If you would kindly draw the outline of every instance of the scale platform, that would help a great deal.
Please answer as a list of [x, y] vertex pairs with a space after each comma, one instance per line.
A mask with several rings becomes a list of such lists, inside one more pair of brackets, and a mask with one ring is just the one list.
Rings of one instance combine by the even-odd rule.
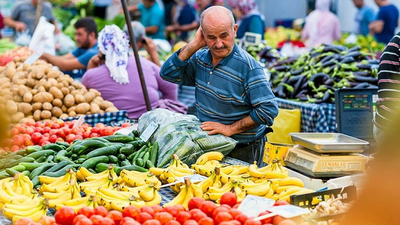
[[341, 149], [341, 153], [320, 153], [306, 148], [299, 145], [296, 145], [291, 148], [289, 148], [284, 158], [284, 161], [287, 167], [291, 168], [313, 178], [333, 178], [360, 173], [366, 172], [366, 163], [368, 158], [366, 156], [356, 153], [343, 153]]

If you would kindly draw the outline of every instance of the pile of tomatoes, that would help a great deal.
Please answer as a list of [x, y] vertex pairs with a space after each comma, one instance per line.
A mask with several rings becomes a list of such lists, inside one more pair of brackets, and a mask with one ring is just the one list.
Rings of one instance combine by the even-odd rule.
[[[90, 207], [82, 207], [76, 214], [71, 207], [63, 207], [55, 212], [54, 217], [43, 216], [38, 223], [34, 223], [30, 218], [24, 218], [16, 221], [15, 225], [23, 225], [27, 224], [36, 225], [112, 225], [295, 225], [295, 222], [278, 216], [259, 221], [248, 217], [238, 210], [239, 203], [236, 202], [236, 197], [233, 193], [229, 192], [222, 195], [220, 207], [211, 201], [207, 201], [201, 198], [195, 197], [189, 201], [189, 211], [180, 205], [170, 206], [164, 208], [159, 205], [149, 206], [145, 206], [139, 209], [135, 206], [129, 206], [124, 208], [123, 212], [113, 210], [109, 211], [101, 205], [94, 208]], [[278, 205], [283, 204], [279, 202], [275, 203]]]
[[32, 122], [27, 122], [24, 124], [18, 124], [13, 127], [10, 132], [10, 137], [4, 140], [3, 147], [3, 151], [18, 151], [27, 147], [25, 146], [35, 145], [39, 145], [41, 146], [58, 141], [62, 141], [70, 143], [77, 139], [84, 139], [94, 137], [106, 136], [111, 135], [118, 130], [131, 125], [129, 123], [125, 123], [118, 127], [107, 126], [101, 123], [97, 124], [93, 127], [86, 123], [85, 123], [80, 126], [75, 128], [73, 127], [76, 121], [71, 121], [65, 122], [62, 120], [52, 121], [48, 121]]

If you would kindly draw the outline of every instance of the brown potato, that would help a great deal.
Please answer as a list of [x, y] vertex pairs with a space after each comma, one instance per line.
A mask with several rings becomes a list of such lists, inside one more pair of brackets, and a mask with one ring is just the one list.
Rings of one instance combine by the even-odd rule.
[[13, 100], [16, 102], [22, 102], [23, 100], [21, 96], [19, 95], [13, 95]]
[[63, 112], [61, 108], [57, 107], [53, 107], [51, 110], [51, 112], [53, 116], [58, 118], [59, 117], [63, 114]]
[[48, 110], [49, 111], [53, 108], [52, 104], [48, 102], [44, 102], [42, 105], [42, 109], [44, 110]]
[[33, 102], [52, 102], [54, 99], [53, 95], [47, 92], [41, 92], [37, 93], [37, 94], [33, 96]]
[[90, 112], [91, 114], [95, 114], [100, 113], [100, 107], [95, 103], [91, 103], [90, 106]]
[[61, 108], [64, 113], [66, 113], [68, 109], [65, 105], [62, 105]]
[[6, 108], [8, 113], [13, 114], [17, 112], [18, 111], [18, 107], [16, 103], [12, 100], [8, 100], [6, 104]]
[[42, 103], [40, 102], [35, 102], [37, 103], [33, 103], [32, 106], [32, 111], [41, 110], [42, 106]]
[[18, 111], [23, 113], [25, 115], [31, 114], [32, 112], [32, 108], [33, 108], [31, 104], [23, 102], [21, 103], [19, 103], [18, 106]]
[[75, 105], [75, 99], [73, 95], [69, 94], [67, 94], [64, 98], [64, 105], [67, 107], [71, 107], [71, 106]]
[[41, 111], [40, 110], [36, 110], [35, 112], [34, 110], [33, 119], [36, 121], [40, 121], [41, 119]]
[[67, 109], [67, 111], [68, 113], [72, 111], [76, 111], [76, 106], [73, 106]]
[[49, 92], [50, 93], [55, 97], [53, 98], [63, 99], [64, 95], [62, 91], [56, 87], [55, 86], [51, 86], [53, 87], [50, 87]]
[[58, 117], [61, 119], [64, 119], [70, 117], [66, 114], [64, 113]]
[[93, 101], [96, 96], [95, 95], [93, 92], [87, 92], [84, 94], [85, 102], [90, 103]]
[[114, 107], [110, 107], [105, 110], [105, 112], [115, 112], [119, 110], [117, 108], [113, 106]]
[[70, 90], [68, 88], [64, 87], [62, 87], [61, 90], [64, 96], [70, 93]]
[[23, 101], [27, 103], [31, 103], [33, 99], [33, 96], [31, 92], [26, 92], [23, 96]]
[[112, 102], [105, 100], [104, 103], [105, 108], [115, 107], [114, 106], [114, 104]]
[[41, 111], [41, 118], [44, 119], [50, 119], [52, 116], [51, 112], [48, 110], [45, 110]]
[[86, 114], [91, 109], [89, 104], [87, 103], [81, 103], [79, 104], [78, 104], [76, 108], [76, 112], [79, 114]]
[[21, 112], [18, 112], [11, 115], [11, 122], [13, 123], [17, 123], [24, 118], [25, 115]]
[[75, 100], [76, 104], [84, 103], [85, 101], [85, 97], [80, 93], [79, 93], [75, 95]]
[[75, 117], [76, 116], [76, 112], [74, 111], [72, 111], [68, 113], [68, 116], [71, 117]]
[[62, 107], [63, 103], [62, 104], [62, 100], [61, 100], [57, 98], [53, 100], [52, 104], [53, 106]]

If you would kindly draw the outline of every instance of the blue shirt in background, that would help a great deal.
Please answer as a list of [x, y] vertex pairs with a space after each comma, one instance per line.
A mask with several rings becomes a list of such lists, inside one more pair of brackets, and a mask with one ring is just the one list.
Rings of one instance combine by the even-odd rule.
[[153, 39], [165, 39], [164, 32], [165, 25], [164, 18], [164, 10], [160, 8], [160, 7], [157, 2], [154, 4], [149, 8], [146, 8], [141, 2], [138, 6], [138, 9], [141, 13], [141, 23], [142, 23], [144, 27], [157, 26], [158, 28], [157, 32], [154, 34], [145, 34], [149, 37]]
[[263, 70], [257, 61], [250, 55], [236, 45], [231, 54], [225, 58], [215, 66], [212, 65], [212, 58], [209, 49], [203, 49], [196, 52], [192, 57], [185, 61], [181, 61], [178, 56], [180, 50], [174, 53], [163, 65], [160, 72], [162, 78], [174, 83], [180, 83], [187, 85], [195, 86], [196, 107], [199, 120], [203, 122], [208, 121], [219, 122], [225, 124], [231, 124], [242, 119], [249, 115], [255, 123], [260, 124], [256, 128], [231, 136], [240, 143], [248, 143], [260, 138], [267, 133], [266, 126], [271, 126], [278, 113], [278, 107], [266, 76]]
[[[177, 21], [180, 25], [185, 25], [193, 23], [195, 21], [197, 21], [197, 14], [195, 9], [188, 4], [186, 4], [181, 10], [178, 18]], [[181, 32], [180, 39], [186, 41], [186, 40], [188, 37], [188, 33], [186, 30], [185, 32]]]
[[384, 22], [384, 26], [382, 32], [380, 33], [376, 33], [375, 36], [378, 42], [381, 42], [387, 44], [392, 38], [395, 34], [395, 30], [398, 24], [399, 15], [399, 11], [395, 5], [391, 4], [392, 5], [388, 5], [380, 7], [376, 20], [381, 20]]
[[254, 15], [249, 15], [242, 19], [240, 22], [237, 32], [237, 37], [235, 37], [239, 39], [243, 38], [245, 33], [248, 32], [259, 34], [261, 35], [262, 39], [264, 39], [265, 28], [265, 24], [263, 19], [262, 19], [261, 15], [257, 14], [252, 14]]
[[[80, 63], [86, 67], [87, 67], [90, 60], [94, 55], [98, 54], [98, 47], [97, 43], [91, 48], [87, 49], [79, 48], [75, 49], [72, 53], [78, 60]], [[86, 71], [86, 69], [78, 69], [80, 70], [67, 71], [63, 71], [64, 73], [69, 75], [75, 79], [77, 78], [81, 78]]]
[[365, 36], [369, 34], [369, 25], [375, 18], [375, 14], [374, 10], [370, 7], [366, 5], [365, 6], [358, 10], [358, 11], [355, 17], [355, 33], [357, 34], [361, 34]]

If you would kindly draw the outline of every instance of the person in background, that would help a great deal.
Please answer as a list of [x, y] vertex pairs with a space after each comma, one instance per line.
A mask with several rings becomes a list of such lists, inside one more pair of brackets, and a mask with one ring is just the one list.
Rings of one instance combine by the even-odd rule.
[[[24, 31], [28, 29], [30, 35], [32, 35], [35, 29], [36, 11], [38, 0], [25, 0], [20, 2], [16, 3], [12, 10], [11, 15], [4, 18], [4, 24], [9, 27], [13, 28], [17, 31], [20, 32]], [[52, 5], [48, 2], [44, 0], [42, 7], [42, 14], [50, 23], [54, 24], [55, 28], [54, 34], [59, 32], [56, 20], [53, 14], [53, 10]]]
[[68, 74], [74, 78], [79, 80], [85, 72], [90, 59], [98, 53], [97, 40], [98, 33], [97, 30], [97, 25], [92, 18], [81, 18], [74, 24], [75, 30], [75, 41], [78, 48], [71, 53], [61, 56], [54, 56], [46, 53], [42, 54], [40, 58], [56, 66], [65, 73]]
[[400, 38], [400, 33], [397, 33], [391, 40], [387, 45], [382, 54], [380, 60], [378, 71], [378, 99], [376, 103], [376, 110], [374, 120], [374, 135], [379, 147], [379, 140], [382, 135], [387, 129], [390, 125], [395, 116], [394, 112], [400, 109], [399, 105], [400, 99]]
[[105, 20], [106, 16], [107, 7], [113, 4], [113, 0], [94, 0], [93, 5], [94, 3], [94, 17], [97, 17]]
[[364, 0], [353, 0], [354, 6], [358, 9], [357, 13], [355, 17], [355, 31], [354, 29], [355, 34], [361, 34], [365, 36], [369, 34], [369, 24], [373, 21], [375, 17], [375, 13], [373, 9], [369, 6], [365, 4]]
[[199, 26], [198, 20], [197, 13], [195, 9], [189, 2], [189, 0], [176, 0], [178, 6], [177, 7], [174, 19], [174, 24], [171, 25], [166, 27], [166, 32], [175, 32], [178, 34], [178, 38], [176, 41], [178, 40], [187, 41], [188, 37], [189, 37], [188, 32], [194, 30], [196, 30]]
[[[89, 63], [88, 70], [84, 75], [82, 79], [82, 84], [88, 88], [93, 88], [99, 91], [104, 99], [112, 102], [119, 110], [127, 110], [130, 119], [138, 119], [141, 115], [147, 111], [144, 99], [138, 72], [137, 65], [133, 56], [129, 56], [129, 39], [125, 32], [124, 32], [115, 25], [108, 25], [99, 34], [99, 51], [98, 55], [93, 56]], [[161, 99], [173, 101], [177, 101], [177, 85], [164, 81], [159, 74], [160, 69], [158, 66], [146, 59], [141, 57], [140, 60], [150, 101], [152, 108], [156, 108], [162, 103]]]
[[[161, 67], [160, 61], [159, 60], [159, 56], [156, 45], [151, 38], [147, 37], [145, 34], [145, 29], [143, 25], [140, 22], [136, 21], [132, 21], [131, 24], [134, 35], [134, 38], [137, 45], [137, 48], [140, 49], [144, 48], [146, 51], [148, 55], [148, 60], [149, 60], [158, 66]], [[128, 35], [128, 29], [126, 24], [123, 29], [126, 34]]]
[[258, 11], [257, 6], [255, 0], [228, 0], [228, 4], [232, 9], [232, 11], [236, 18], [237, 24], [239, 25], [237, 33], [237, 38], [241, 40], [244, 36], [245, 32], [250, 32], [262, 35], [261, 36], [264, 40], [265, 27], [264, 16]]
[[212, 6], [213, 6], [212, 1], [213, 0], [196, 0], [196, 4], [195, 7], [197, 10], [199, 15], [201, 15], [203, 11]]
[[235, 39], [238, 26], [235, 22], [231, 10], [221, 6], [214, 6], [207, 9], [201, 14], [200, 27], [197, 31], [193, 40], [176, 52], [161, 66], [161, 77], [171, 82], [195, 86], [196, 104], [199, 119], [202, 123], [201, 128], [209, 134], [220, 134], [234, 138], [238, 143], [229, 156], [251, 163], [257, 161], [258, 166], [264, 166], [263, 157], [266, 135], [269, 130], [266, 126], [271, 126], [278, 113], [278, 107], [266, 76], [258, 62], [248, 53], [236, 45]]
[[387, 0], [375, 0], [375, 3], [378, 5], [379, 9], [376, 20], [370, 23], [369, 27], [370, 33], [374, 35], [378, 42], [387, 43], [389, 42], [395, 33], [395, 30], [398, 25], [399, 11], [396, 6], [392, 4]]
[[306, 18], [305, 25], [302, 32], [302, 40], [308, 40], [306, 44], [309, 47], [314, 47], [321, 44], [332, 44], [334, 39], [340, 39], [341, 35], [340, 22], [336, 15], [329, 11], [330, 4], [330, 0], [317, 0], [315, 4], [316, 9], [309, 14]]
[[163, 0], [164, 7], [165, 11], [165, 25], [168, 26], [173, 24], [173, 19], [176, 11], [176, 7], [177, 5], [175, 0]]
[[220, 6], [224, 6], [224, 0], [213, 0], [212, 3], [212, 5], [217, 6], [217, 5]]
[[143, 0], [143, 2], [136, 5], [132, 5], [128, 7], [129, 12], [130, 11], [135, 11], [137, 10], [141, 12], [141, 22], [145, 27], [147, 36], [153, 39], [165, 39], [164, 32], [165, 25], [164, 18], [164, 11], [156, 1], [157, 0]]
[[[4, 26], [4, 22], [3, 17], [0, 11], [0, 31]], [[2, 37], [0, 32], [0, 34], [0, 40]]]

